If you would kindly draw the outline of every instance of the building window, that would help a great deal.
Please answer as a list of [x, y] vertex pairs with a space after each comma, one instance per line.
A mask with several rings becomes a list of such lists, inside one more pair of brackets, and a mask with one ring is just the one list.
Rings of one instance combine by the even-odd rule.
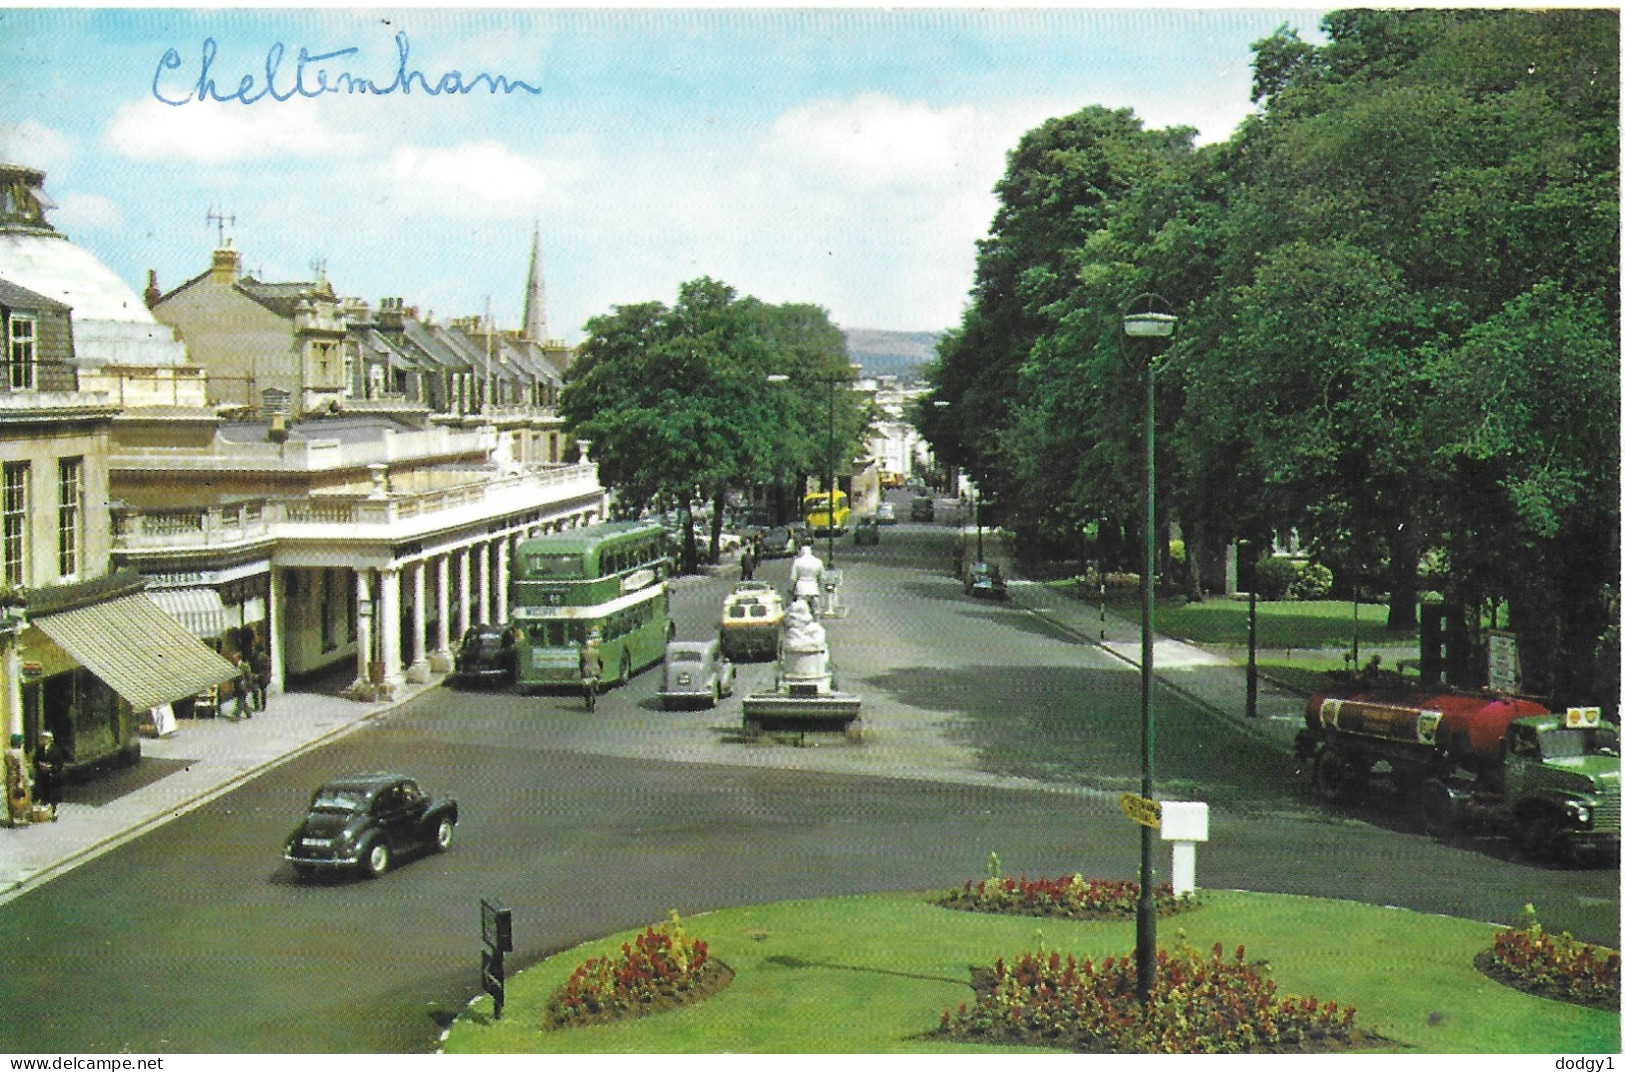
[[78, 574], [80, 554], [80, 535], [83, 513], [83, 492], [82, 488], [83, 458], [75, 457], [59, 459], [58, 549], [59, 553], [59, 574], [65, 578]]
[[7, 336], [7, 362], [9, 373], [9, 387], [14, 390], [31, 390], [35, 383], [35, 369], [37, 361], [37, 324], [33, 317], [14, 315], [10, 318]]
[[16, 587], [24, 585], [27, 577], [26, 564], [27, 547], [30, 467], [28, 462], [5, 463], [0, 481], [0, 556], [4, 557], [0, 565], [0, 577], [7, 586]]

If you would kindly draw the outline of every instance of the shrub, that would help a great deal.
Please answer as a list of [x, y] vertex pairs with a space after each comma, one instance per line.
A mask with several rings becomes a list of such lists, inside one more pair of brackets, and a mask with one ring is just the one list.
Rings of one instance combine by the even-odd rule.
[[591, 958], [578, 967], [553, 995], [547, 1008], [552, 1026], [567, 1026], [633, 1011], [662, 997], [674, 997], [691, 988], [714, 962], [710, 961], [706, 942], [689, 938], [675, 909], [658, 929], [651, 925], [631, 943], [623, 943], [619, 958]]
[[1546, 996], [1581, 1004], [1617, 1010], [1620, 1000], [1620, 954], [1616, 951], [1578, 941], [1566, 932], [1556, 935], [1545, 932], [1539, 923], [1533, 905], [1526, 905], [1524, 927], [1499, 930], [1487, 955], [1490, 973], [1516, 986]]
[[999, 958], [973, 1004], [942, 1012], [940, 1031], [948, 1036], [967, 1040], [1049, 1045], [1088, 1052], [1228, 1053], [1323, 1048], [1330, 1042], [1349, 1042], [1354, 1034], [1355, 1009], [1308, 997], [1278, 996], [1262, 965], [1246, 963], [1244, 946], [1227, 958], [1220, 943], [1206, 957], [1186, 947], [1171, 954], [1159, 948], [1150, 1000], [1142, 1005], [1137, 998], [1137, 972], [1133, 953], [1096, 963], [1053, 952], [1023, 953], [1010, 964]]
[[[997, 871], [997, 859], [995, 855], [990, 863], [988, 879], [965, 882], [961, 890], [954, 891], [938, 902], [942, 906], [960, 910], [1011, 914], [1081, 918], [1127, 918], [1135, 915], [1140, 888], [1137, 882], [1122, 880], [1085, 879], [1079, 874], [1052, 879], [1003, 878]], [[1158, 915], [1163, 916], [1197, 907], [1198, 903], [1193, 894], [1175, 895], [1171, 884], [1164, 883], [1153, 890], [1153, 901]]]
[[1333, 585], [1333, 576], [1329, 568], [1319, 563], [1305, 562], [1288, 588], [1288, 594], [1293, 598], [1299, 600], [1320, 600], [1330, 597]]
[[1297, 568], [1293, 561], [1284, 557], [1271, 556], [1259, 559], [1254, 568], [1254, 579], [1253, 584], [1259, 598], [1268, 601], [1280, 600], [1286, 597], [1297, 576]]

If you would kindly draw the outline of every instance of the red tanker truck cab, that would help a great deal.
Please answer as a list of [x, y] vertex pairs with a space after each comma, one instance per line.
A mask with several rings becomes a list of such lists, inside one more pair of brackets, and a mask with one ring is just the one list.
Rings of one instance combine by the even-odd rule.
[[1601, 721], [1596, 708], [1571, 708], [1557, 715], [1535, 701], [1512, 697], [1439, 691], [1370, 690], [1319, 694], [1309, 699], [1297, 745], [1299, 757], [1310, 760], [1313, 784], [1329, 802], [1350, 803], [1361, 797], [1374, 779], [1385, 778], [1417, 812], [1428, 832], [1447, 837], [1467, 826], [1488, 826], [1512, 835], [1529, 855], [1569, 857], [1619, 852], [1620, 770], [1618, 727]]

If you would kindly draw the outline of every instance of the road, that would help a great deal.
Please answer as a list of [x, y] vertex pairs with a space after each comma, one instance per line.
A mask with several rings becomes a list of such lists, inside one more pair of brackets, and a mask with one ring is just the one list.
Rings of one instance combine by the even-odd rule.
[[[418, 1052], [432, 1049], [439, 1032], [477, 990], [480, 899], [498, 899], [514, 910], [517, 966], [609, 931], [726, 905], [883, 890], [941, 888], [981, 875], [989, 851], [998, 851], [1008, 873], [1136, 876], [1139, 835], [1118, 811], [1117, 794], [1138, 784], [1138, 674], [1014, 607], [970, 602], [944, 572], [944, 530], [903, 525], [887, 530], [878, 548], [838, 547], [847, 614], [827, 626], [844, 687], [864, 695], [866, 739], [860, 746], [833, 738], [804, 747], [739, 739], [738, 696], [715, 711], [662, 712], [652, 671], [605, 695], [591, 717], [576, 697], [432, 690], [361, 730], [279, 767], [227, 795], [0, 908], [0, 1050], [42, 1052]], [[1159, 795], [1210, 801], [1214, 840], [1199, 851], [1200, 884], [1336, 897], [1506, 922], [1532, 901], [1548, 925], [1618, 945], [1618, 871], [1548, 872], [1485, 851], [1447, 847], [1404, 829], [1328, 811], [1307, 796], [1290, 757], [1244, 736], [1172, 692], [1159, 693]], [[295, 882], [277, 851], [314, 784], [341, 770], [399, 768], [459, 797], [465, 817], [451, 852], [408, 862], [377, 881]], [[674, 610], [683, 636], [709, 634], [726, 581], [685, 577], [675, 587]], [[742, 667], [741, 692], [769, 679], [769, 666]], [[786, 564], [775, 560], [757, 576], [783, 584]]]

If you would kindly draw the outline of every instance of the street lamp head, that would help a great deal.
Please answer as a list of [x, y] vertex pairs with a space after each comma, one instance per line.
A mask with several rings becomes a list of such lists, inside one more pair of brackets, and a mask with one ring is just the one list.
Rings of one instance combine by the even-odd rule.
[[1176, 315], [1154, 312], [1144, 312], [1126, 315], [1123, 320], [1124, 333], [1130, 337], [1141, 338], [1167, 338], [1172, 336], [1178, 319]]

